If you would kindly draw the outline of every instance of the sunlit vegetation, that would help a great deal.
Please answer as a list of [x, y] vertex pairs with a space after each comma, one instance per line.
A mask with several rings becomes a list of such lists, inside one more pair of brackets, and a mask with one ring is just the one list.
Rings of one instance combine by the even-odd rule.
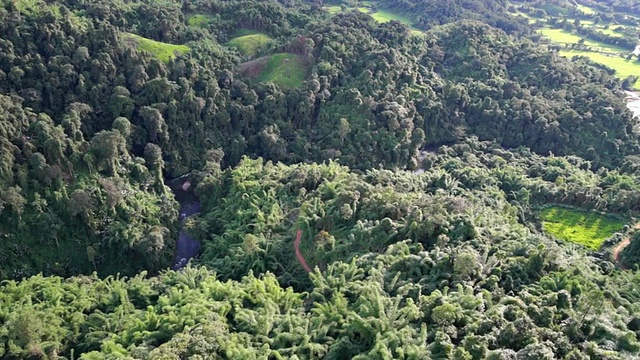
[[331, 14], [336, 14], [342, 12], [342, 8], [341, 6], [337, 6], [333, 5], [334, 6], [328, 6], [322, 7]]
[[57, 7], [52, 6], [48, 6], [44, 0], [14, 0], [13, 2], [19, 12], [25, 15], [35, 15], [40, 13], [44, 10], [48, 9], [57, 12]]
[[545, 231], [559, 239], [583, 245], [588, 248], [594, 250], [598, 249], [604, 241], [613, 235], [616, 231], [620, 231], [625, 224], [625, 221], [618, 218], [598, 213], [553, 206], [542, 210], [540, 215]]
[[577, 34], [575, 34], [563, 29], [548, 28], [538, 29], [538, 32], [553, 41], [562, 44], [576, 44], [582, 40], [584, 45], [590, 47], [594, 51], [614, 54], [618, 54], [626, 51], [625, 49], [604, 43], [586, 39]]
[[408, 18], [404, 16], [386, 11], [382, 10], [378, 10], [370, 15], [377, 21], [381, 23], [389, 22], [393, 20], [401, 22], [408, 26], [412, 26], [412, 21]]
[[302, 60], [298, 55], [285, 53], [279, 53], [270, 56], [264, 67], [260, 73], [256, 78], [256, 81], [267, 82], [271, 82], [285, 89], [299, 87], [307, 77], [307, 69]]
[[165, 63], [177, 55], [187, 54], [190, 50], [189, 46], [185, 45], [178, 45], [161, 42], [145, 38], [135, 34], [126, 33], [122, 35], [126, 40], [134, 42], [137, 46], [138, 50], [147, 52], [153, 55]]
[[[558, 53], [564, 56], [571, 58], [575, 56], [583, 56], [587, 57], [593, 61], [607, 66], [615, 70], [615, 74], [619, 79], [623, 80], [630, 76], [638, 76], [640, 73], [640, 62], [634, 57], [627, 59], [615, 54], [609, 55], [588, 51], [572, 50], [563, 50]], [[636, 82], [635, 87], [636, 89], [640, 90], [640, 83]]]
[[576, 7], [577, 9], [587, 15], [592, 15], [596, 13], [596, 11], [589, 7], [584, 5], [578, 4]]
[[[632, 25], [605, 2], [579, 1], [598, 11], [597, 17], [578, 13], [570, 1], [428, 0], [325, 3], [336, 16], [321, 10], [319, 2], [263, 0], [47, 0], [4, 1], [0, 14], [0, 359], [494, 359], [542, 360], [635, 359], [640, 350], [639, 244], [632, 225], [640, 212], [640, 132], [622, 97], [632, 78], [621, 82], [602, 64], [558, 56], [557, 51], [592, 47], [594, 38], [630, 50]], [[517, 12], [544, 19], [546, 26], [593, 37], [577, 44], [544, 40]], [[606, 23], [627, 28], [621, 39], [595, 32]], [[616, 0], [614, 7], [640, 9], [632, 0]], [[634, 238], [618, 263], [615, 253]]]
[[215, 17], [211, 15], [207, 14], [193, 14], [195, 15], [191, 15], [188, 19], [188, 24], [191, 26], [202, 27], [206, 27], [210, 22], [214, 21]]
[[247, 33], [240, 36], [234, 38], [227, 43], [227, 46], [235, 48], [241, 53], [248, 56], [254, 56], [260, 51], [268, 47], [268, 45], [274, 40], [266, 34], [260, 33]]

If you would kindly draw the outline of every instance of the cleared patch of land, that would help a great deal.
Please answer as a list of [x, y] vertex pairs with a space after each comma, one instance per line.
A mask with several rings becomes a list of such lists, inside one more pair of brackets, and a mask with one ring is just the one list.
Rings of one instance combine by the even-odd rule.
[[559, 239], [583, 245], [588, 248], [594, 250], [598, 249], [605, 240], [621, 229], [624, 225], [625, 221], [615, 217], [596, 213], [554, 206], [543, 209], [540, 216], [545, 230], [548, 233]]
[[590, 47], [594, 51], [609, 53], [623, 53], [628, 51], [623, 48], [614, 46], [599, 42], [587, 39], [563, 29], [548, 28], [538, 29], [539, 33], [557, 43], [564, 44], [573, 44], [577, 43], [582, 39], [584, 39], [584, 45]]
[[[413, 27], [413, 22], [408, 17], [384, 10], [378, 10], [374, 12], [371, 7], [379, 2], [374, 1], [362, 1], [362, 7], [352, 8], [347, 7], [347, 11], [354, 10], [369, 14], [375, 20], [380, 23], [384, 23], [395, 20], [404, 24], [410, 28], [411, 34], [419, 36], [424, 35], [424, 32], [418, 29]], [[342, 12], [342, 8], [339, 6], [326, 6], [323, 8], [331, 14], [336, 14]]]
[[208, 24], [214, 20], [214, 16], [206, 14], [194, 14], [188, 18], [188, 24], [191, 26], [202, 27], [206, 27]]
[[302, 60], [298, 55], [286, 53], [279, 53], [271, 56], [268, 60], [265, 65], [256, 78], [257, 81], [264, 82], [271, 82], [280, 87], [286, 89], [299, 87], [306, 78], [307, 69]]
[[578, 4], [576, 9], [588, 15], [592, 15], [596, 13], [596, 11], [589, 7], [582, 5]]
[[[587, 57], [593, 61], [609, 67], [616, 71], [615, 75], [620, 79], [624, 79], [631, 75], [640, 76], [640, 62], [636, 61], [634, 56], [630, 61], [620, 56], [612, 55], [607, 55], [599, 53], [587, 51], [569, 50], [571, 51], [559, 51], [560, 55], [571, 58], [574, 56], [583, 56]], [[635, 88], [640, 90], [640, 84], [636, 83]]]
[[328, 12], [331, 14], [336, 14], [342, 12], [342, 8], [339, 6], [324, 6], [323, 8]]
[[238, 51], [244, 55], [251, 56], [255, 55], [261, 50], [267, 47], [272, 40], [272, 38], [265, 34], [261, 33], [254, 33], [240, 36], [234, 38], [227, 43], [227, 46], [236, 48]]
[[625, 27], [605, 28], [604, 26], [600, 26], [596, 28], [598, 32], [599, 32], [606, 35], [618, 37], [623, 37], [623, 34], [614, 30], [622, 28], [623, 30], [624, 28]]
[[142, 37], [138, 35], [130, 33], [123, 33], [123, 36], [127, 41], [131, 41], [137, 44], [138, 50], [142, 50], [150, 53], [157, 57], [160, 61], [167, 62], [177, 54], [184, 54], [189, 52], [190, 48], [186, 45], [178, 45], [160, 42]]
[[413, 22], [409, 19], [407, 17], [382, 10], [378, 10], [370, 15], [378, 22], [383, 23], [388, 22], [394, 20], [401, 22], [407, 25], [408, 26], [412, 26]]

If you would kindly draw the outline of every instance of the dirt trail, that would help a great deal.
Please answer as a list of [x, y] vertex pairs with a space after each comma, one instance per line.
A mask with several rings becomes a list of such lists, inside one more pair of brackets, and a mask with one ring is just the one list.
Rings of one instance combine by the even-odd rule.
[[297, 235], [294, 243], [294, 247], [296, 255], [297, 258], [300, 263], [307, 272], [312, 272], [311, 268], [310, 268], [306, 262], [306, 261], [302, 255], [299, 247], [300, 245], [302, 233], [300, 229], [297, 230]]
[[627, 267], [619, 261], [619, 255], [624, 248], [630, 244], [630, 238], [626, 237], [620, 244], [618, 244], [614, 250], [613, 255], [614, 259], [619, 267], [621, 269], [626, 271]]
[[[619, 256], [623, 249], [627, 247], [630, 243], [631, 242], [630, 237], [625, 237], [622, 242], [617, 245], [614, 249], [613, 253], [613, 257], [620, 269], [625, 270], [627, 269], [627, 267], [619, 261]], [[638, 230], [640, 230], [640, 221], [639, 223], [634, 224], [633, 229]]]

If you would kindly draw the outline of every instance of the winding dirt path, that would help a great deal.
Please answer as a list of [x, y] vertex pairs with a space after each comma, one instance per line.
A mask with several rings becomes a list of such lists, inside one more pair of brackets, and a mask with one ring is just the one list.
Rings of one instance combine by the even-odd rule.
[[[619, 268], [623, 270], [627, 270], [626, 266], [620, 262], [619, 256], [623, 249], [627, 247], [630, 243], [631, 242], [630, 237], [625, 237], [622, 242], [617, 245], [614, 249], [613, 253], [613, 257], [617, 264]], [[638, 230], [640, 230], [640, 221], [639, 223], [634, 224], [633, 229]]]
[[302, 231], [298, 228], [296, 238], [294, 242], [294, 248], [296, 255], [296, 257], [307, 273], [312, 272], [311, 268], [309, 267], [301, 253], [299, 246], [301, 241]]
[[630, 238], [628, 237], [616, 246], [613, 252], [613, 256], [619, 268], [623, 270], [627, 270], [626, 266], [620, 262], [619, 257], [620, 254], [623, 249], [630, 244]]

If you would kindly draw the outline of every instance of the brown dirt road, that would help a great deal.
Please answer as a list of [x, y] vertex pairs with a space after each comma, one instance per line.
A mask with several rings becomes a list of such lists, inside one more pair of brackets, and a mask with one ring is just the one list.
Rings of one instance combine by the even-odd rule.
[[[624, 248], [630, 244], [630, 239], [631, 238], [627, 237], [615, 247], [613, 253], [614, 260], [615, 260], [620, 269], [624, 270], [628, 269], [619, 261], [619, 256], [621, 252]], [[640, 230], [640, 223], [636, 223], [633, 227], [633, 229], [638, 230]]]
[[630, 244], [630, 238], [627, 237], [620, 243], [616, 246], [613, 252], [613, 257], [617, 264], [620, 269], [624, 270], [628, 269], [619, 260], [619, 255], [624, 248]]

